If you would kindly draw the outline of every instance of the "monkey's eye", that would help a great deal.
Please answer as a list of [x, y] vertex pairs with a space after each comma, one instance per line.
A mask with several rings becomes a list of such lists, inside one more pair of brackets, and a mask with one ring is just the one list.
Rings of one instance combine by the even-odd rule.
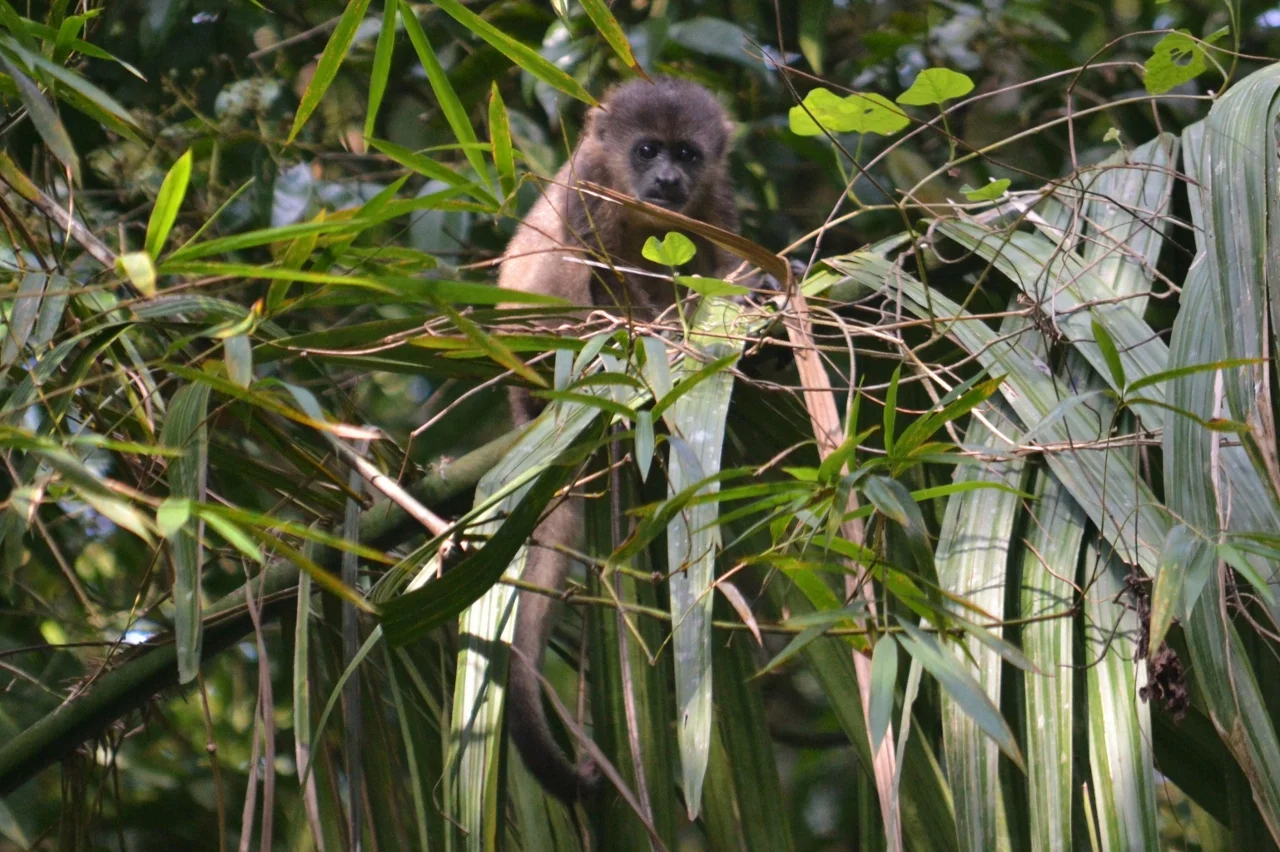
[[658, 149], [656, 145], [650, 142], [644, 142], [637, 146], [636, 151], [639, 157], [645, 160], [652, 160], [658, 155]]
[[680, 145], [676, 151], [677, 158], [680, 162], [689, 163], [693, 162], [700, 158], [701, 154], [697, 149], [689, 145]]

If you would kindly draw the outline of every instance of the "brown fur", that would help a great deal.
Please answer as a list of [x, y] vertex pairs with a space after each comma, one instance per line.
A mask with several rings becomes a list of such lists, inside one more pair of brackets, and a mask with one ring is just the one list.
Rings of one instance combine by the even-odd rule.
[[[664, 273], [670, 271], [642, 258], [641, 249], [650, 235], [661, 239], [670, 228], [648, 217], [576, 190], [580, 181], [590, 181], [644, 199], [655, 187], [652, 162], [638, 159], [637, 144], [654, 139], [664, 152], [675, 152], [681, 144], [693, 145], [702, 153], [695, 164], [668, 160], [679, 173], [688, 198], [668, 206], [694, 218], [735, 231], [737, 216], [726, 164], [730, 127], [726, 114], [707, 89], [686, 81], [661, 77], [653, 82], [637, 80], [611, 90], [600, 108], [591, 109], [578, 146], [518, 228], [505, 253], [498, 282], [502, 288], [558, 296], [579, 307], [618, 308], [636, 320], [650, 321], [675, 303], [675, 291], [670, 281], [621, 273], [569, 261], [568, 257], [586, 258]], [[556, 601], [544, 595], [522, 591], [518, 611], [508, 689], [508, 726], [525, 764], [549, 792], [569, 803], [599, 786], [598, 770], [589, 759], [575, 769], [554, 741], [543, 709], [541, 683], [537, 676], [551, 629]], [[581, 501], [571, 498], [550, 512], [535, 532], [523, 576], [526, 581], [553, 589], [561, 588], [573, 560], [553, 548], [558, 544], [579, 549], [583, 521]], [[693, 238], [698, 250], [691, 266], [696, 273], [721, 277], [738, 264], [735, 258], [699, 238]], [[521, 425], [535, 417], [539, 408], [527, 391], [514, 387], [510, 393], [514, 420]]]

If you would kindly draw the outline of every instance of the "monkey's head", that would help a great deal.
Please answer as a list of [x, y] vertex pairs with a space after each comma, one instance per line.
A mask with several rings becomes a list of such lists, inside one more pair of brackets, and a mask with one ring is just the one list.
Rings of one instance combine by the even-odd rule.
[[710, 92], [694, 82], [658, 76], [654, 81], [634, 80], [610, 90], [600, 106], [588, 112], [587, 131], [608, 169], [611, 185], [642, 200], [676, 212], [693, 213], [706, 188], [719, 184], [724, 174], [731, 125], [725, 111]]

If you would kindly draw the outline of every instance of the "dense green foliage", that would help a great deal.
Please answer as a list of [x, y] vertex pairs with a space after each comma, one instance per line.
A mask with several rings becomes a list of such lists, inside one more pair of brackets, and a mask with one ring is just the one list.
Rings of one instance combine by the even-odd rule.
[[[0, 849], [345, 848], [418, 848], [612, 849], [1269, 849], [1280, 835], [1280, 742], [1276, 738], [1280, 463], [1271, 395], [1277, 192], [1274, 134], [1280, 11], [1253, 4], [783, 2], [673, 0], [215, 4], [157, 0], [85, 6], [0, 3], [0, 311], [0, 796]], [[492, 262], [577, 135], [585, 102], [638, 72], [684, 75], [713, 89], [737, 119], [732, 166], [750, 259], [786, 278], [777, 254], [804, 264], [793, 291], [761, 308], [708, 299], [664, 338], [586, 322], [559, 337], [510, 333]], [[498, 582], [538, 515], [580, 462], [587, 477], [590, 570], [578, 580], [546, 674], [629, 791], [571, 813], [544, 797], [501, 737], [501, 617], [514, 581]], [[542, 384], [551, 412], [516, 444], [501, 384]], [[453, 570], [427, 582], [444, 549]]]

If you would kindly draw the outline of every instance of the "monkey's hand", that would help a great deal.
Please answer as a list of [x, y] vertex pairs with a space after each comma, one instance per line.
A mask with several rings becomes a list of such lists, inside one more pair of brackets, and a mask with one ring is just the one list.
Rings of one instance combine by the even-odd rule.
[[[752, 289], [752, 293], [739, 298], [739, 303], [760, 305], [773, 299], [783, 292], [783, 285], [775, 276], [762, 270], [756, 270], [741, 283]], [[808, 268], [802, 260], [790, 259], [789, 264], [793, 276], [798, 279], [802, 278]]]

